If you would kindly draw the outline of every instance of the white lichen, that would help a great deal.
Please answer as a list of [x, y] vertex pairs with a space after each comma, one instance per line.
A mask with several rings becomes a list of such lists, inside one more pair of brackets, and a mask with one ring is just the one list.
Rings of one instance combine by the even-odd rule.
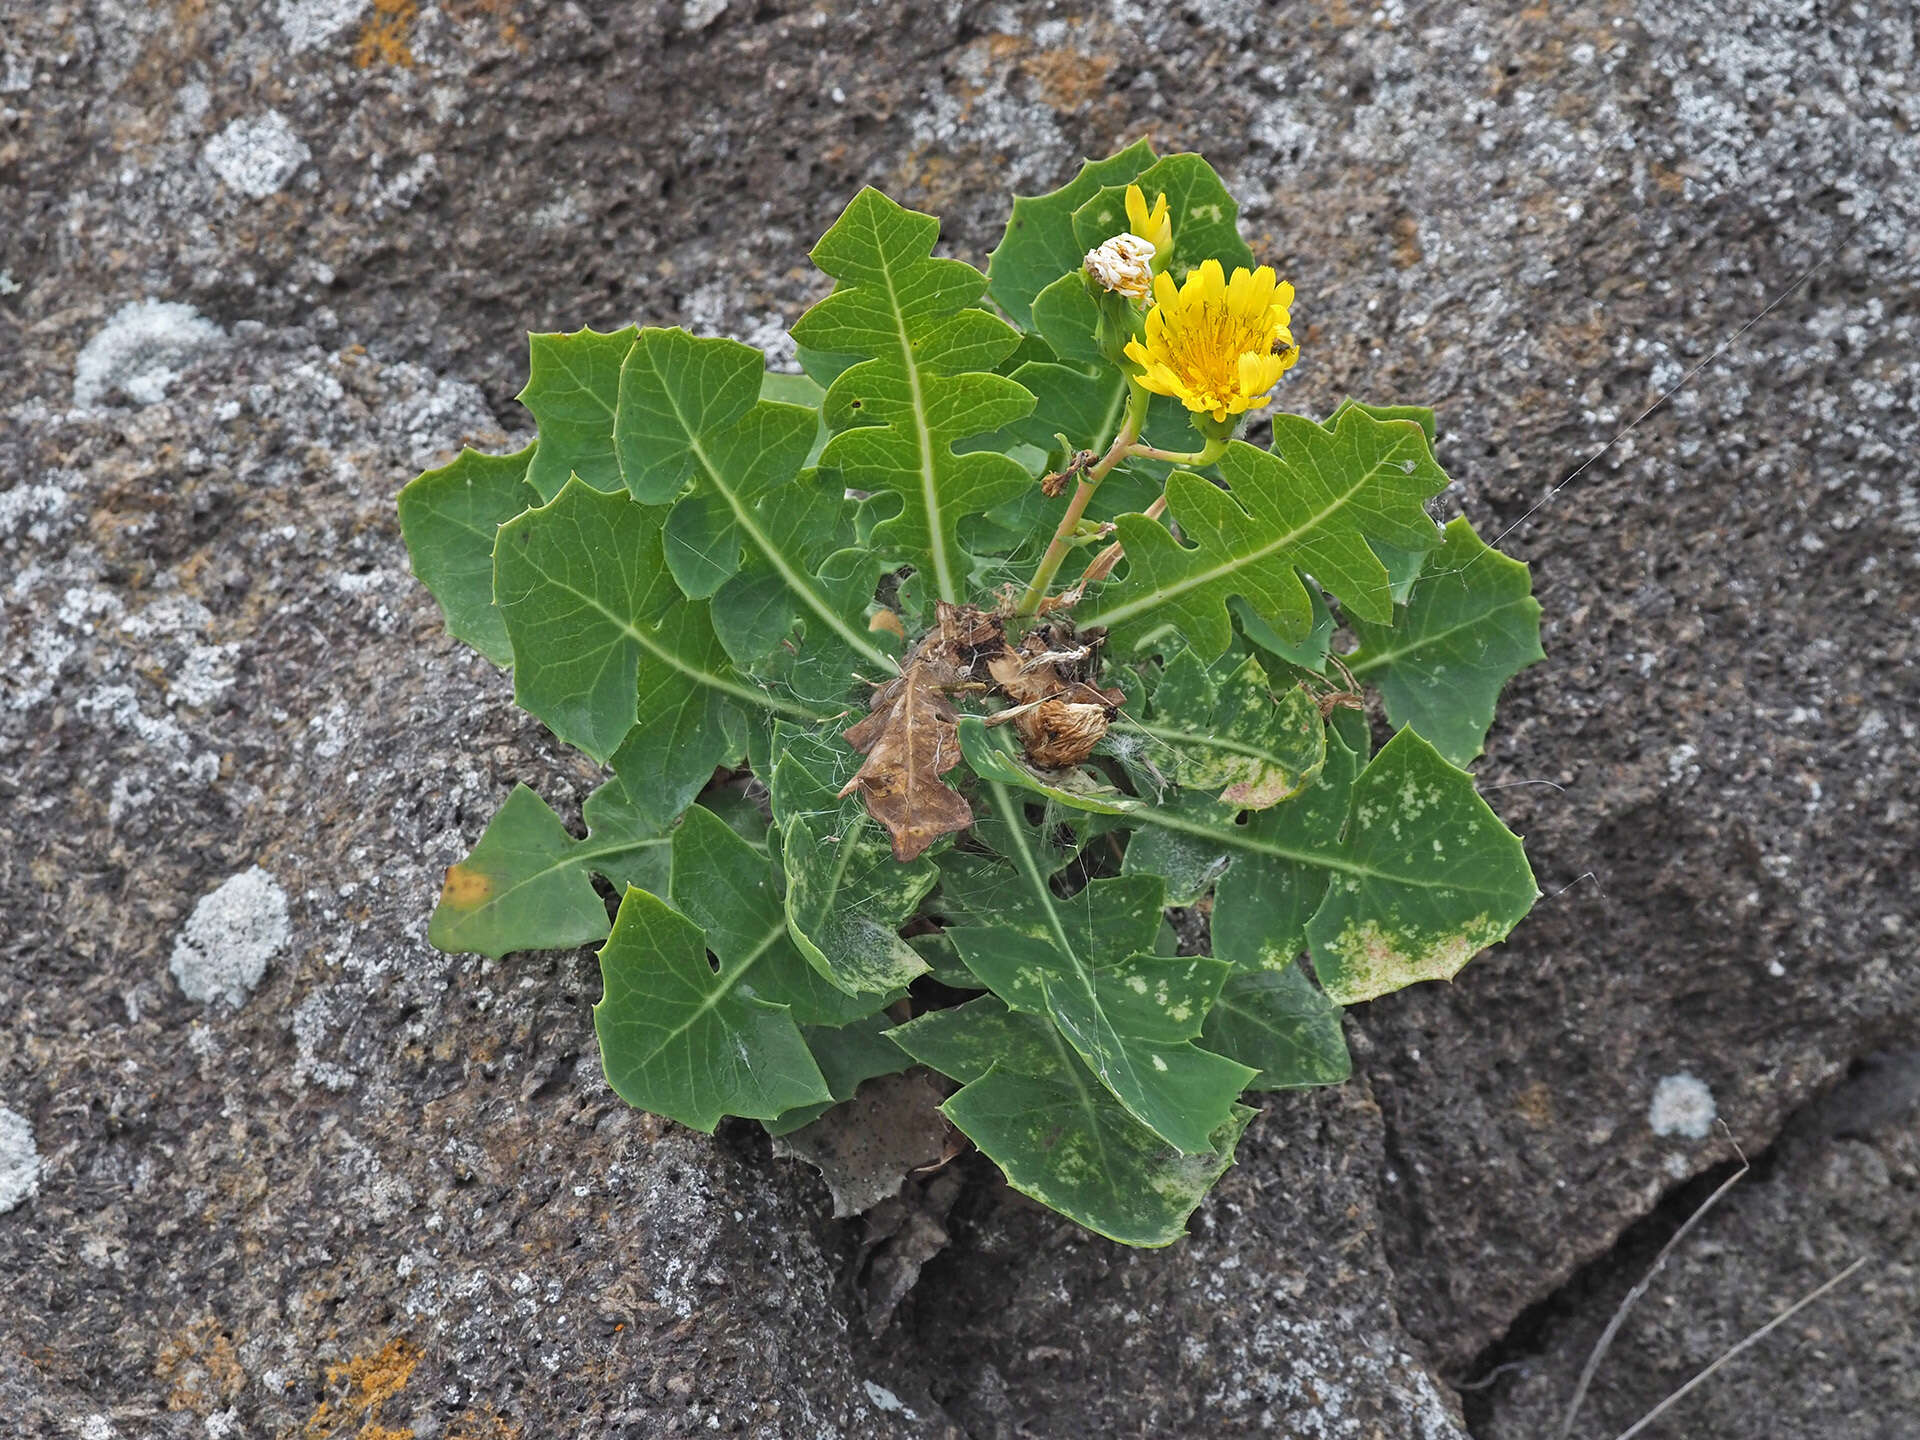
[[276, 9], [276, 17], [286, 37], [288, 51], [295, 54], [324, 45], [357, 20], [367, 7], [369, 0], [281, 0]]
[[37, 1195], [43, 1162], [35, 1145], [31, 1124], [25, 1117], [7, 1107], [0, 1106], [0, 1214], [4, 1214]]
[[206, 144], [201, 157], [211, 171], [230, 188], [252, 199], [264, 199], [278, 192], [312, 156], [307, 146], [292, 130], [287, 119], [276, 110], [269, 110], [263, 116], [236, 119]]
[[139, 406], [159, 403], [187, 363], [220, 345], [225, 337], [220, 327], [186, 304], [149, 299], [124, 305], [88, 342], [76, 359], [73, 393], [73, 406], [85, 410], [100, 408], [116, 391]]
[[1660, 1078], [1648, 1109], [1648, 1122], [1654, 1134], [1661, 1136], [1680, 1136], [1692, 1139], [1703, 1139], [1710, 1133], [1717, 1116], [1717, 1107], [1710, 1088], [1695, 1076], [1682, 1072]]
[[270, 960], [290, 942], [291, 934], [286, 893], [272, 876], [256, 865], [232, 877], [200, 901], [176, 940], [169, 969], [188, 999], [207, 1005], [222, 1000], [234, 1007], [241, 1006], [260, 981]]

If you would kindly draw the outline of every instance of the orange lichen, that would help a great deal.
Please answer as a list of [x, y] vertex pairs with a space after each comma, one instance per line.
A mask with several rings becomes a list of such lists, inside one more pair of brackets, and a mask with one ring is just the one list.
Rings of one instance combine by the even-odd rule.
[[1073, 111], [1097, 98], [1105, 91], [1114, 62], [1111, 56], [1087, 53], [1068, 47], [1034, 52], [1024, 59], [1021, 66], [1037, 85], [1041, 101], [1057, 111]]
[[206, 1316], [161, 1344], [154, 1367], [155, 1377], [170, 1387], [166, 1405], [171, 1410], [190, 1410], [202, 1415], [238, 1396], [248, 1378], [239, 1363], [233, 1341], [216, 1320]]
[[374, 1356], [352, 1358], [343, 1363], [327, 1366], [328, 1387], [344, 1391], [336, 1401], [324, 1399], [305, 1424], [303, 1435], [309, 1440], [408, 1440], [412, 1432], [376, 1424], [375, 1412], [405, 1388], [422, 1356], [418, 1348], [402, 1337], [394, 1337]]
[[372, 13], [361, 29], [352, 56], [355, 65], [364, 69], [380, 64], [411, 69], [417, 64], [408, 40], [417, 11], [417, 0], [373, 0]]

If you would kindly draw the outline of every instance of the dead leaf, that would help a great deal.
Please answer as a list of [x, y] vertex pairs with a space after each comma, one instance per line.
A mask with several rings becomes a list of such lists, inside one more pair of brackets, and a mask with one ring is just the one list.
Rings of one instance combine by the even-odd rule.
[[901, 673], [874, 691], [867, 716], [844, 733], [849, 746], [867, 758], [841, 794], [861, 791], [869, 813], [889, 831], [895, 856], [904, 863], [918, 857], [941, 836], [968, 828], [974, 817], [965, 799], [940, 779], [958, 763], [957, 714], [947, 696], [955, 691], [999, 692], [1017, 706], [1009, 715], [1032, 763], [1052, 770], [1085, 762], [1126, 696], [1118, 689], [1101, 689], [1071, 673], [1091, 662], [1095, 647], [1077, 639], [1070, 625], [1042, 625], [1025, 635], [1017, 649], [1008, 646], [1003, 618], [978, 607], [939, 603], [935, 625], [901, 662]]
[[841, 793], [860, 790], [870, 815], [888, 830], [895, 858], [904, 863], [917, 858], [941, 836], [968, 828], [973, 818], [968, 802], [939, 778], [960, 763], [955, 711], [936, 687], [930, 667], [914, 663], [874, 697], [877, 703], [891, 690], [891, 699], [844, 733], [848, 744], [867, 758]]

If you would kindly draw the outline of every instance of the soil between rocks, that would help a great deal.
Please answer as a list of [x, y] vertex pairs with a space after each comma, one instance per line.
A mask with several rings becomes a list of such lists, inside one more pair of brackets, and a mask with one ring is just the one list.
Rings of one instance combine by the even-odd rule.
[[[1916, 1127], [1908, 1062], [1920, 999], [1912, 857], [1920, 851], [1915, 489], [1915, 39], [1907, 7], [1577, 5], [1560, 12], [1139, 5], [510, 4], [510, 0], [0, 4], [0, 407], [0, 1105], [26, 1120], [33, 1195], [0, 1217], [0, 1416], [21, 1436], [422, 1435], [1514, 1436], [1547, 1433], [1595, 1334], [1727, 1144], [1666, 1127], [1660, 1081], [1690, 1075], [1762, 1169], [1710, 1218], [1624, 1332], [1575, 1433], [1612, 1436], [1720, 1350], [1861, 1253], [1869, 1267], [1677, 1410], [1665, 1434], [1904, 1437], [1914, 1416]], [[1243, 198], [1248, 238], [1297, 285], [1304, 354], [1282, 403], [1319, 414], [1347, 393], [1436, 404], [1455, 512], [1533, 564], [1550, 659], [1515, 682], [1479, 769], [1549, 894], [1512, 941], [1462, 974], [1349, 1013], [1359, 1075], [1337, 1092], [1274, 1099], [1186, 1243], [1149, 1255], [1094, 1242], [975, 1173], [948, 1223], [953, 1237], [878, 1340], [860, 1323], [856, 1237], [810, 1172], [740, 1134], [712, 1141], [626, 1111], [597, 1078], [591, 957], [442, 958], [423, 939], [437, 880], [517, 779], [569, 812], [594, 776], [513, 709], [505, 680], [446, 639], [399, 546], [393, 492], [460, 443], [517, 444], [525, 329], [646, 322], [738, 335], [785, 357], [781, 331], [822, 288], [803, 251], [862, 182], [944, 216], [951, 253], [984, 261], [1010, 189], [1042, 190], [1139, 133], [1208, 154]], [[285, 936], [242, 1006], [189, 1003], [170, 967], [204, 897], [258, 865], [285, 899]], [[1731, 338], [1683, 392], [1555, 493], [1587, 456]]]

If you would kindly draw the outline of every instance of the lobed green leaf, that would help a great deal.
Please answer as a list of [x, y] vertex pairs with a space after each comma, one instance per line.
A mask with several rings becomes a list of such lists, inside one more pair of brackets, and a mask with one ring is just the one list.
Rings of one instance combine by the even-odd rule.
[[624, 883], [665, 882], [668, 840], [661, 825], [638, 813], [595, 802], [607, 787], [588, 800], [589, 838], [573, 838], [560, 819], [530, 788], [517, 784], [470, 854], [447, 871], [440, 900], [429, 923], [428, 939], [438, 949], [452, 953], [478, 953], [497, 958], [513, 951], [567, 948], [604, 939], [608, 932], [607, 906], [589, 877], [596, 873]]
[[1325, 728], [1314, 700], [1298, 685], [1283, 688], [1277, 695], [1267, 673], [1253, 656], [1231, 656], [1210, 667], [1188, 649], [1169, 659], [1151, 695], [1151, 709], [1145, 718], [1117, 717], [1106, 742], [1135, 778], [1158, 790], [1168, 785], [1216, 793], [1213, 798], [1238, 808], [1262, 810], [1291, 797], [1319, 773], [1326, 756]]
[[698, 339], [677, 328], [641, 330], [622, 367], [614, 438], [623, 474], [634, 497], [645, 505], [673, 504], [662, 536], [666, 561], [683, 593], [693, 599], [712, 598], [716, 632], [736, 663], [749, 666], [786, 640], [802, 618], [847, 649], [851, 660], [890, 670], [895, 662], [867, 631], [864, 615], [872, 584], [851, 600], [816, 575], [820, 563], [852, 541], [852, 515], [840, 487], [823, 484], [814, 471], [801, 472], [821, 422], [815, 411], [759, 398], [766, 378], [762, 352], [726, 338]]
[[1297, 965], [1280, 969], [1253, 969], [1234, 974], [1226, 983], [1202, 1030], [1207, 1046], [1260, 1071], [1247, 1088], [1256, 1092], [1339, 1084], [1351, 1075], [1351, 1062], [1341, 1030], [1341, 1008], [1320, 991]]
[[[1236, 268], [1254, 268], [1254, 256], [1237, 230], [1238, 205], [1210, 165], [1200, 155], [1188, 153], [1166, 156], [1133, 178], [1149, 207], [1163, 194], [1167, 200], [1175, 248], [1165, 267], [1176, 283], [1184, 281], [1188, 272], [1210, 258], [1218, 261], [1229, 277]], [[1076, 238], [1082, 253], [1128, 230], [1124, 184], [1110, 184], [1083, 202], [1071, 217]]]
[[[1298, 797], [1239, 823], [1230, 807], [1186, 802], [1155, 807], [1136, 817], [1145, 829], [1170, 831], [1187, 842], [1178, 853], [1189, 867], [1202, 858], [1222, 871], [1213, 917], [1214, 954], [1240, 968], [1276, 968], [1291, 961], [1305, 942], [1324, 990], [1339, 1005], [1356, 1003], [1425, 979], [1450, 978], [1475, 954], [1502, 939], [1529, 909], [1538, 893], [1520, 842], [1485, 805], [1466, 773], [1450, 765], [1412, 730], [1403, 730], [1356, 775], [1359, 760], [1342, 744], [1331, 745], [1321, 776]], [[1142, 833], [1130, 844], [1124, 868], [1129, 873], [1153, 873], [1161, 852]]]
[[666, 567], [662, 545], [663, 511], [574, 480], [549, 504], [526, 512], [502, 528], [495, 555], [495, 593], [514, 651], [515, 700], [560, 736], [604, 762], [640, 727], [633, 741], [660, 771], [660, 789], [692, 798], [717, 765], [742, 753], [742, 708], [805, 716], [815, 713], [806, 705], [776, 695], [739, 674], [716, 636], [706, 603], [686, 600]]
[[1019, 333], [977, 305], [986, 278], [963, 262], [931, 257], [939, 222], [900, 206], [870, 187], [858, 194], [812, 252], [816, 263], [840, 284], [793, 327], [796, 340], [813, 350], [861, 357], [831, 382], [823, 412], [834, 433], [820, 460], [846, 487], [892, 495], [900, 508], [872, 529], [872, 542], [887, 563], [909, 563], [925, 574], [937, 599], [962, 602], [971, 564], [959, 541], [959, 523], [1019, 494], [1031, 482], [1023, 467], [1005, 455], [979, 451], [957, 454], [955, 444], [1008, 426], [1032, 410], [1033, 397], [1014, 380], [990, 372], [1019, 342]]
[[1540, 645], [1539, 604], [1532, 596], [1529, 567], [1483, 544], [1464, 516], [1448, 523], [1442, 542], [1389, 627], [1355, 617], [1349, 622], [1361, 644], [1343, 659], [1354, 676], [1379, 687], [1390, 721], [1416, 729], [1451, 763], [1463, 765], [1481, 754], [1500, 691], [1514, 674], [1545, 657]]
[[1055, 894], [1033, 836], [1006, 786], [986, 781], [1018, 886], [1000, 899], [997, 924], [950, 931], [968, 968], [1017, 1010], [1045, 1014], [1126, 1110], [1161, 1138], [1188, 1154], [1206, 1153], [1252, 1071], [1191, 1044], [1228, 973], [1224, 963], [1196, 958], [1170, 960], [1152, 954], [1165, 894], [1157, 879], [1142, 885], [1139, 878], [1092, 882], [1070, 899]]
[[727, 1114], [769, 1120], [805, 1106], [830, 1103], [833, 1097], [788, 1006], [760, 998], [744, 981], [755, 961], [738, 957], [714, 970], [700, 926], [646, 891], [628, 889], [600, 958], [605, 993], [593, 1012], [608, 1084], [628, 1103], [710, 1133]]
[[1015, 197], [1005, 234], [988, 258], [988, 294], [1022, 329], [1031, 329], [1033, 299], [1054, 280], [1080, 267], [1087, 246], [1080, 244], [1074, 229], [1074, 211], [1107, 186], [1123, 185], [1151, 165], [1155, 157], [1149, 141], [1143, 138], [1107, 159], [1084, 161], [1073, 181], [1042, 196]]
[[1390, 576], [1367, 542], [1381, 541], [1410, 550], [1432, 549], [1441, 537], [1422, 505], [1448, 483], [1417, 426], [1407, 421], [1381, 422], [1354, 408], [1340, 415], [1332, 431], [1299, 416], [1274, 416], [1274, 454], [1232, 441], [1220, 466], [1227, 490], [1188, 472], [1175, 472], [1168, 484], [1169, 510], [1188, 543], [1178, 542], [1165, 526], [1142, 515], [1120, 517], [1116, 524], [1127, 556], [1125, 573], [1076, 616], [1082, 628], [1106, 626], [1121, 651], [1147, 651], [1179, 635], [1206, 660], [1222, 654], [1232, 639], [1228, 600], [1238, 595], [1285, 639], [1296, 642], [1311, 631], [1315, 615], [1302, 570], [1339, 597], [1346, 612], [1386, 622], [1391, 616]]
[[542, 500], [525, 479], [535, 447], [530, 446], [510, 456], [491, 456], [466, 448], [448, 465], [423, 473], [399, 492], [398, 505], [402, 533], [414, 572], [439, 603], [449, 632], [503, 668], [511, 663], [512, 653], [505, 625], [495, 605], [493, 591], [493, 554], [498, 528]]
[[1236, 1103], [1209, 1135], [1205, 1147], [1189, 1154], [1166, 1143], [1119, 1104], [1044, 1019], [1012, 1012], [997, 998], [985, 995], [958, 1008], [926, 1014], [888, 1033], [914, 1059], [965, 1083], [942, 1107], [943, 1113], [1003, 1170], [1012, 1186], [1109, 1239], [1131, 1245], [1158, 1248], [1181, 1238], [1191, 1212], [1230, 1164], [1241, 1133], [1254, 1112]]
[[861, 761], [836, 735], [815, 733], [781, 722], [775, 726], [771, 794], [787, 878], [786, 919], [793, 941], [824, 977], [850, 994], [896, 993], [928, 969], [925, 960], [897, 932], [938, 879], [934, 863], [925, 857], [903, 864], [894, 859], [889, 838], [867, 813], [858, 794], [838, 795]]
[[529, 380], [517, 398], [536, 417], [539, 441], [525, 478], [545, 502], [554, 499], [572, 476], [603, 492], [620, 489], [622, 481], [612, 438], [620, 367], [638, 332], [632, 325], [606, 334], [587, 328], [571, 333], [536, 333], [529, 335]]

